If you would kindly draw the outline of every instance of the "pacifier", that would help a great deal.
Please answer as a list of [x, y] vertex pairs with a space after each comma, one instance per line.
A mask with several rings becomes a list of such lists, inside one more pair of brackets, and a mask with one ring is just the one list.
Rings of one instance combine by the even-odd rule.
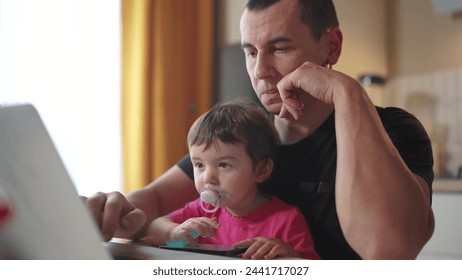
[[[219, 187], [214, 186], [214, 187], [207, 189], [203, 189], [200, 193], [200, 198], [201, 202], [200, 205], [203, 210], [208, 213], [212, 213], [218, 210], [221, 201], [223, 197], [222, 193]], [[210, 208], [205, 206], [205, 204], [209, 204], [213, 206], [215, 208]]]

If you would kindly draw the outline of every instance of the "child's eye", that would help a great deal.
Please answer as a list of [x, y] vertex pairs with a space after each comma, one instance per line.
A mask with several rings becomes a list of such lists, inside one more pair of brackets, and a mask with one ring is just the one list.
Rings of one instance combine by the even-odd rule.
[[203, 166], [203, 164], [199, 162], [196, 162], [196, 164], [195, 162], [193, 166], [196, 168], [202, 168]]
[[220, 162], [219, 165], [219, 167], [224, 168], [226, 168], [230, 166], [228, 163], [224, 162]]

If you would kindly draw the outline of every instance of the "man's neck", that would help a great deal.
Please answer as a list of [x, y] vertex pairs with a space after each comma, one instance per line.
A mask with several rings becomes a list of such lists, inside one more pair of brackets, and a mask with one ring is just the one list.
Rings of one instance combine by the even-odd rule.
[[275, 127], [277, 131], [280, 138], [281, 144], [288, 145], [296, 143], [310, 135], [327, 119], [332, 112], [334, 107], [331, 105], [327, 104], [317, 101], [316, 104], [311, 104], [311, 106], [305, 106], [302, 113], [302, 116], [298, 121], [293, 118], [280, 118], [276, 115], [274, 119]]

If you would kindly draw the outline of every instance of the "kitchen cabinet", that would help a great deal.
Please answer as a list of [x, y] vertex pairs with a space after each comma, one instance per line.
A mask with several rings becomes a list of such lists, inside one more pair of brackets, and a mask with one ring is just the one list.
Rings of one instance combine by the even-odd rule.
[[449, 260], [452, 259], [462, 260], [462, 180], [441, 180], [435, 180], [432, 206], [435, 218], [435, 230], [432, 237], [422, 250], [417, 259]]

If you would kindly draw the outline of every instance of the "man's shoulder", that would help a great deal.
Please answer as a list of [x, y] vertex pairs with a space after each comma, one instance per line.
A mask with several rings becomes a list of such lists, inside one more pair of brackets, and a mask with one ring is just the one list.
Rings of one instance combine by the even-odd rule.
[[413, 114], [409, 112], [404, 109], [397, 107], [382, 107], [376, 106], [376, 109], [379, 116], [383, 123], [384, 122], [391, 122], [402, 121], [413, 120], [417, 120], [417, 119]]
[[395, 107], [376, 107], [379, 116], [384, 127], [388, 132], [397, 130], [402, 132], [406, 135], [413, 134], [417, 134], [421, 136], [427, 135], [422, 124], [415, 115], [401, 108]]

